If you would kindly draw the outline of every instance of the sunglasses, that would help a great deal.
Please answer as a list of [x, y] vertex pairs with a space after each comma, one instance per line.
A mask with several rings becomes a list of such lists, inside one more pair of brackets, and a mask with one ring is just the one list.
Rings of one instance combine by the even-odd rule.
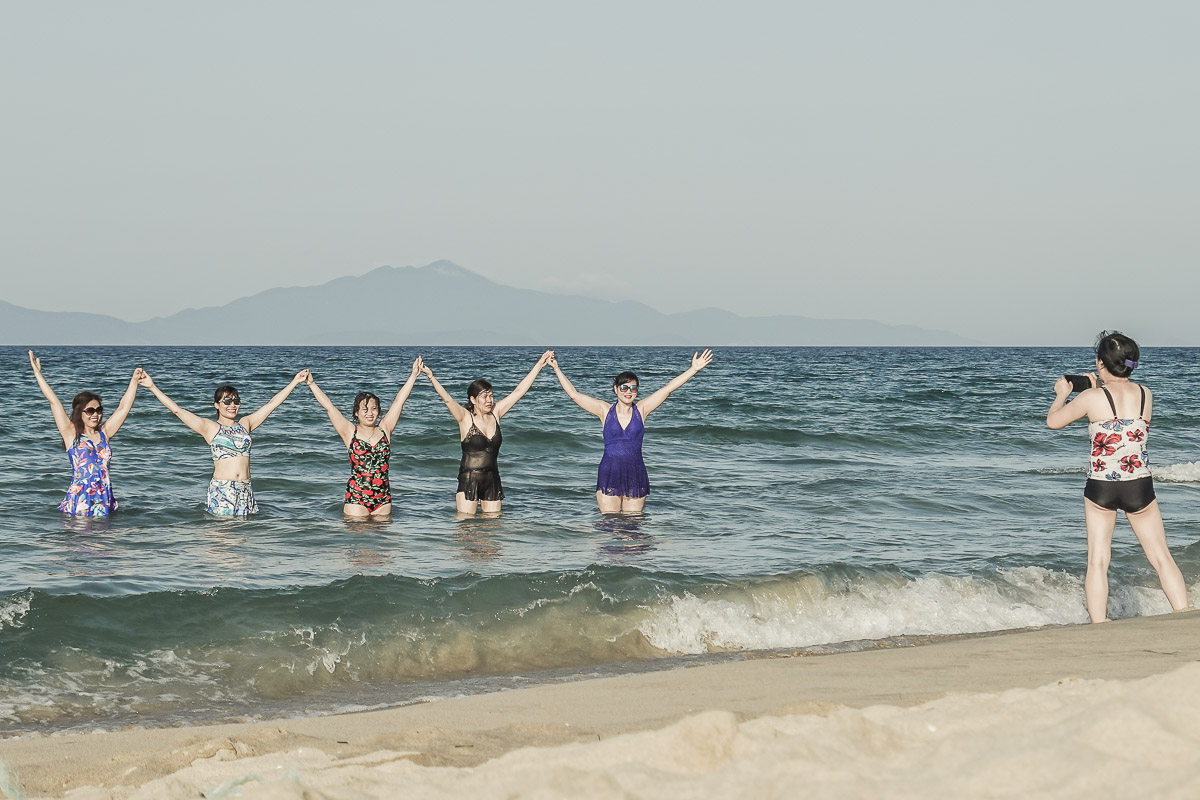
[[240, 399], [229, 398], [225, 398], [220, 401], [221, 405], [230, 406], [240, 406]]
[[102, 407], [90, 407], [83, 409], [83, 414], [91, 416], [94, 415], [101, 415], [103, 411]]
[[638, 392], [638, 385], [623, 384], [618, 387], [619, 391], [624, 392]]

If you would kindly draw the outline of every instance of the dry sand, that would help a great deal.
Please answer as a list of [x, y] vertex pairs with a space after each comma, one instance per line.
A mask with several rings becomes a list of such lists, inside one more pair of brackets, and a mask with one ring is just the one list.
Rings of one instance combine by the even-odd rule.
[[0, 796], [93, 798], [636, 797], [1200, 797], [1200, 649], [1200, 611], [1088, 626], [1072, 626], [846, 654], [768, 658], [524, 689], [373, 712], [262, 723], [27, 737], [0, 741]]

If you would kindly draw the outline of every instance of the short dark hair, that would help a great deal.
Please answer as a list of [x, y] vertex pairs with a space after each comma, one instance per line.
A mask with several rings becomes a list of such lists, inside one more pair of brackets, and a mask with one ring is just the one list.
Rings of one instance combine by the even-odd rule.
[[227, 396], [230, 396], [240, 402], [240, 396], [236, 387], [226, 384], [224, 385], [218, 386], [214, 392], [214, 403], [218, 403]]
[[466, 410], [470, 413], [474, 413], [474, 408], [473, 399], [483, 392], [492, 392], [493, 388], [489, 381], [482, 379], [478, 379], [470, 384], [467, 390], [468, 401], [465, 406]]
[[357, 426], [358, 422], [358, 412], [363, 403], [374, 400], [378, 408], [382, 410], [380, 399], [374, 393], [367, 391], [356, 394], [352, 409], [352, 420]]
[[1102, 331], [1097, 338], [1096, 349], [1096, 356], [1113, 376], [1123, 378], [1129, 377], [1140, 358], [1140, 351], [1136, 342], [1131, 338], [1117, 331]]
[[630, 371], [623, 371], [613, 378], [613, 386], [616, 387], [627, 382], [639, 383], [638, 375]]
[[82, 434], [83, 429], [82, 418], [83, 409], [93, 400], [102, 406], [102, 402], [100, 396], [90, 391], [82, 391], [73, 397], [70, 419], [74, 427], [75, 431], [77, 437]]

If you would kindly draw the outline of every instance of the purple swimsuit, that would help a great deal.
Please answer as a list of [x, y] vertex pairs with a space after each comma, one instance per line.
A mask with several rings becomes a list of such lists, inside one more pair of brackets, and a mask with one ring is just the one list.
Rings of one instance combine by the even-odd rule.
[[642, 455], [642, 443], [645, 430], [640, 411], [634, 403], [632, 417], [627, 427], [623, 429], [618, 421], [614, 402], [605, 418], [603, 429], [605, 449], [598, 473], [597, 490], [605, 495], [638, 498], [647, 496], [650, 490], [648, 477]]

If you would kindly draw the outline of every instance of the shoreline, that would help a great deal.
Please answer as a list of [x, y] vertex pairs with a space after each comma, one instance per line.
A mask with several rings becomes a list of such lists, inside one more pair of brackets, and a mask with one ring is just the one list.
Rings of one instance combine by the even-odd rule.
[[97, 789], [87, 797], [127, 797], [138, 787], [199, 765], [221, 765], [226, 770], [265, 756], [303, 751], [341, 762], [387, 752], [396, 760], [426, 767], [475, 767], [524, 747], [546, 747], [609, 740], [620, 735], [661, 729], [703, 712], [729, 712], [739, 723], [768, 715], [831, 715], [840, 710], [883, 706], [909, 708], [950, 695], [1036, 688], [1069, 680], [1130, 681], [1168, 673], [1200, 660], [1200, 611], [1191, 611], [1105, 623], [1015, 631], [922, 644], [813, 655], [781, 655], [544, 685], [377, 710], [328, 716], [173, 728], [127, 729], [104, 733], [29, 734], [0, 741], [0, 760], [29, 797], [56, 797], [82, 787], [129, 787], [119, 790]]

